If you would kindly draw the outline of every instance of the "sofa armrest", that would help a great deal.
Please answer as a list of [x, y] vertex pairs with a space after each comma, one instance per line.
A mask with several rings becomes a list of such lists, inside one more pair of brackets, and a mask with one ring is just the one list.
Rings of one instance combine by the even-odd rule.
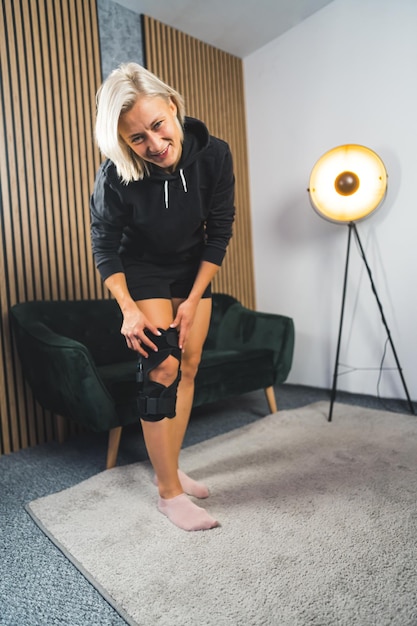
[[239, 303], [235, 303], [227, 310], [220, 323], [218, 331], [216, 349], [224, 349], [241, 350], [266, 349], [272, 350], [274, 354], [275, 384], [285, 382], [291, 368], [294, 350], [295, 334], [293, 320], [286, 316], [256, 311], [244, 307]]
[[42, 323], [34, 321], [21, 325], [11, 309], [11, 314], [15, 340], [24, 376], [32, 390], [36, 399], [43, 408], [73, 420], [95, 431], [104, 431], [119, 425], [113, 400], [101, 379], [88, 349], [80, 342], [56, 333]]

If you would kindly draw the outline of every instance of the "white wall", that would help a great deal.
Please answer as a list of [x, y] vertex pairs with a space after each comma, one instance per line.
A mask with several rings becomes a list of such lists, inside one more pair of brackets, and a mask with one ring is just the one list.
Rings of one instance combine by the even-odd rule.
[[[417, 0], [336, 0], [303, 23], [244, 59], [245, 71], [257, 303], [257, 309], [287, 314], [295, 319], [296, 345], [294, 364], [288, 382], [327, 388], [331, 386], [337, 341], [348, 228], [325, 221], [312, 210], [306, 190], [312, 167], [322, 154], [336, 146], [348, 143], [362, 144], [374, 150], [384, 161], [389, 177], [389, 191], [383, 206], [368, 219], [357, 224], [411, 397], [417, 399], [417, 104]], [[356, 368], [376, 368], [357, 371], [338, 377], [338, 389], [404, 399], [404, 391], [389, 344], [384, 365], [395, 369], [383, 372], [378, 389], [378, 371], [387, 337], [364, 265], [353, 245], [340, 361]]]

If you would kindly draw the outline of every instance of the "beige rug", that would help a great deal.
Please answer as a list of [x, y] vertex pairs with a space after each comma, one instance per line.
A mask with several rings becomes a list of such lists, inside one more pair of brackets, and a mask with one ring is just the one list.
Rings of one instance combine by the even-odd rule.
[[336, 404], [332, 423], [327, 423], [328, 403], [319, 403], [299, 409], [279, 412], [250, 425], [184, 450], [182, 468], [208, 483], [212, 493], [204, 505], [221, 521], [222, 527], [207, 532], [187, 533], [176, 528], [156, 510], [156, 489], [152, 484], [149, 464], [139, 463], [103, 472], [67, 490], [34, 501], [27, 506], [32, 518], [129, 624], [144, 626], [353, 626], [417, 626], [417, 417]]

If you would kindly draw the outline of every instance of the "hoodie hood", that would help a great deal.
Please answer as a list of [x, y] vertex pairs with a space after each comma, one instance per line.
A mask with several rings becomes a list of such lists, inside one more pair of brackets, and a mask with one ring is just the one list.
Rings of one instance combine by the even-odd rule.
[[184, 126], [184, 138], [182, 146], [182, 154], [178, 165], [174, 172], [170, 173], [157, 166], [152, 163], [148, 164], [149, 173], [148, 177], [152, 180], [158, 181], [173, 180], [178, 178], [180, 169], [182, 171], [193, 163], [203, 151], [207, 149], [209, 142], [209, 133], [207, 127], [199, 120], [186, 116]]
[[180, 180], [183, 187], [184, 193], [187, 193], [187, 183], [184, 170], [195, 162], [201, 153], [207, 149], [209, 142], [209, 133], [207, 127], [200, 121], [194, 118], [186, 117], [184, 125], [184, 137], [181, 157], [176, 169], [171, 173], [164, 170], [153, 164], [149, 164], [149, 173], [148, 177], [152, 182], [163, 183], [164, 187], [164, 194], [165, 208], [169, 209], [169, 181]]

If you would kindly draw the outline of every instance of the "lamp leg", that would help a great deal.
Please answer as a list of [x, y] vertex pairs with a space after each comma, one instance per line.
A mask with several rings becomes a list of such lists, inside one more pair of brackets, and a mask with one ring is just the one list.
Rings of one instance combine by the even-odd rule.
[[336, 396], [336, 392], [338, 371], [339, 358], [341, 343], [344, 313], [346, 296], [349, 261], [351, 240], [352, 228], [354, 225], [351, 221], [348, 225], [349, 230], [348, 235], [346, 258], [343, 288], [341, 310], [339, 329], [335, 362], [333, 378], [333, 384], [331, 394], [330, 406], [328, 419], [329, 423], [332, 419], [333, 408]]
[[384, 314], [382, 305], [378, 296], [373, 279], [371, 270], [367, 261], [365, 253], [355, 223], [351, 223], [350, 226], [353, 227], [354, 233], [369, 277], [372, 289], [376, 299], [384, 326], [386, 330], [388, 339], [391, 346], [397, 367], [404, 389], [410, 411], [414, 415], [415, 413], [414, 408], [412, 403], [398, 358], [387, 322]]

